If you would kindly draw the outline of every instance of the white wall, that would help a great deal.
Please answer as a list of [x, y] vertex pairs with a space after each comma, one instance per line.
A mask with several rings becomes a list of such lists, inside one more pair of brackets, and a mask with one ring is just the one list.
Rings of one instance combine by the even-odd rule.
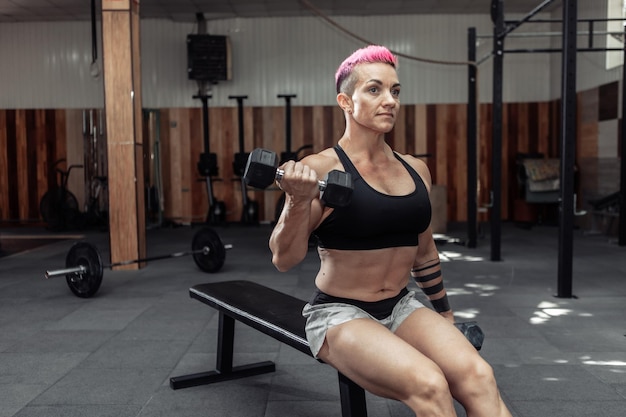
[[94, 80], [90, 74], [91, 53], [90, 24], [86, 22], [65, 22], [61, 23], [0, 23], [0, 108], [68, 108], [103, 107], [102, 79]]
[[[233, 19], [208, 21], [207, 27], [209, 34], [230, 36], [233, 54], [233, 80], [213, 86], [210, 106], [235, 106], [234, 100], [228, 100], [228, 95], [247, 94], [250, 98], [244, 103], [249, 106], [282, 106], [285, 102], [275, 97], [282, 93], [296, 93], [295, 105], [335, 105], [333, 73], [342, 59], [363, 44], [318, 17]], [[0, 108], [89, 108], [104, 106], [102, 77], [95, 79], [90, 76], [91, 44], [89, 22], [57, 22], [53, 23], [9, 23], [0, 25]], [[467, 29], [476, 26], [478, 34], [492, 34], [492, 24], [489, 14], [479, 15], [342, 17], [333, 18], [344, 28], [370, 41], [383, 44], [400, 53], [436, 60], [463, 61], [467, 60]], [[187, 79], [186, 64], [186, 35], [196, 32], [195, 24], [160, 20], [141, 20], [143, 107], [153, 108], [201, 106], [192, 96], [198, 92], [196, 83]], [[467, 101], [467, 66], [436, 65], [401, 58], [399, 67], [403, 103], [458, 103]], [[505, 57], [504, 101], [547, 101], [559, 96], [560, 54], [510, 54]], [[598, 58], [584, 56], [579, 59], [579, 89], [601, 84], [618, 76], [622, 69], [606, 73], [603, 69], [604, 61], [598, 53]], [[491, 102], [492, 62], [488, 58], [479, 68], [479, 95], [482, 102]], [[507, 47], [539, 47], [549, 45], [549, 41], [534, 39], [507, 39]], [[580, 0], [581, 16], [588, 10], [597, 10], [598, 0]], [[478, 57], [487, 56], [492, 48], [490, 39], [481, 39]], [[545, 27], [539, 26], [531, 29], [545, 31]], [[522, 16], [505, 16], [512, 20]]]
[[[620, 55], [620, 52], [579, 52], [576, 58], [577, 90], [582, 91], [620, 80], [622, 76], [622, 66], [615, 67], [610, 70], [606, 70], [607, 54]], [[608, 17], [608, 0], [578, 0], [578, 19], [604, 19]], [[562, 58], [561, 54], [553, 54], [551, 58], [551, 83], [552, 97], [561, 97], [561, 86]], [[600, 48], [607, 47], [607, 37], [594, 37], [594, 46]], [[579, 48], [587, 47], [587, 36], [578, 36], [577, 41]], [[607, 31], [607, 23], [595, 23], [594, 32]], [[554, 19], [562, 19], [562, 7], [552, 13]], [[552, 40], [554, 47], [560, 48], [561, 42], [560, 37]], [[581, 31], [588, 31], [588, 25], [580, 23], [577, 29]], [[562, 30], [561, 24], [554, 24], [553, 30], [558, 31]]]

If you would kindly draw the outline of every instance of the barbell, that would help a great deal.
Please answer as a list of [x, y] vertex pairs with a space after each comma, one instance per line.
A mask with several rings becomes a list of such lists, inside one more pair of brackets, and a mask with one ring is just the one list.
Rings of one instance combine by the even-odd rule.
[[197, 231], [192, 240], [192, 250], [188, 251], [150, 257], [107, 264], [103, 264], [101, 255], [96, 246], [86, 241], [79, 241], [74, 243], [66, 255], [65, 268], [45, 271], [45, 279], [65, 276], [67, 284], [73, 294], [81, 298], [89, 298], [96, 294], [102, 282], [104, 269], [133, 264], [192, 255], [195, 263], [203, 272], [214, 273], [221, 269], [225, 261], [226, 250], [231, 249], [232, 245], [224, 245], [219, 236], [214, 230], [208, 227], [204, 227]]

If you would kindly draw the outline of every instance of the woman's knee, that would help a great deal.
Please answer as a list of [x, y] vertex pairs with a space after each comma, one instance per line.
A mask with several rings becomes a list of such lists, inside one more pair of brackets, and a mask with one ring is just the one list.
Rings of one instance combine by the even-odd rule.
[[401, 400], [406, 404], [420, 416], [453, 416], [452, 396], [448, 382], [442, 372], [436, 369], [428, 370], [420, 369], [422, 370], [413, 369], [409, 378], [413, 380], [406, 384], [408, 391], [406, 397]]
[[422, 401], [435, 402], [443, 400], [446, 401], [451, 397], [450, 388], [443, 372], [435, 368], [430, 370], [420, 369], [413, 369], [409, 371], [409, 377], [410, 381], [405, 385], [408, 389], [407, 396], [412, 396]]
[[471, 360], [468, 360], [461, 374], [460, 382], [455, 384], [454, 391], [458, 391], [461, 396], [473, 396], [492, 395], [497, 393], [496, 381], [493, 369], [490, 365], [479, 356]]
[[494, 388], [496, 383], [493, 368], [485, 361], [481, 357], [477, 360], [473, 361], [472, 365], [470, 369], [470, 377], [476, 381], [484, 386], [489, 387], [493, 386]]

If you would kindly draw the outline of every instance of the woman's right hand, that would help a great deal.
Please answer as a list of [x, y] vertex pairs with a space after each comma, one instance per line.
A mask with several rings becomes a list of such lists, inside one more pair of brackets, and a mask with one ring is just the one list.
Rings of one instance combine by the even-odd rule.
[[280, 167], [284, 172], [282, 178], [277, 183], [278, 187], [284, 191], [291, 201], [291, 204], [308, 204], [316, 198], [319, 198], [319, 192], [318, 177], [316, 171], [312, 169], [308, 166], [298, 161], [288, 161]]

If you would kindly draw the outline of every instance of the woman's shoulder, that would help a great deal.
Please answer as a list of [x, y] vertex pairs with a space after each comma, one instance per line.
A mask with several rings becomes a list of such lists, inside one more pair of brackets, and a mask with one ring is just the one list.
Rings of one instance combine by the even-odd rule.
[[334, 169], [344, 169], [334, 149], [332, 148], [327, 148], [317, 153], [311, 154], [302, 159], [301, 162], [306, 165], [315, 170], [316, 172], [324, 174]]
[[412, 155], [408, 154], [403, 154], [397, 153], [400, 157], [412, 167], [421, 177], [429, 189], [432, 181], [430, 171], [426, 163], [421, 159]]

